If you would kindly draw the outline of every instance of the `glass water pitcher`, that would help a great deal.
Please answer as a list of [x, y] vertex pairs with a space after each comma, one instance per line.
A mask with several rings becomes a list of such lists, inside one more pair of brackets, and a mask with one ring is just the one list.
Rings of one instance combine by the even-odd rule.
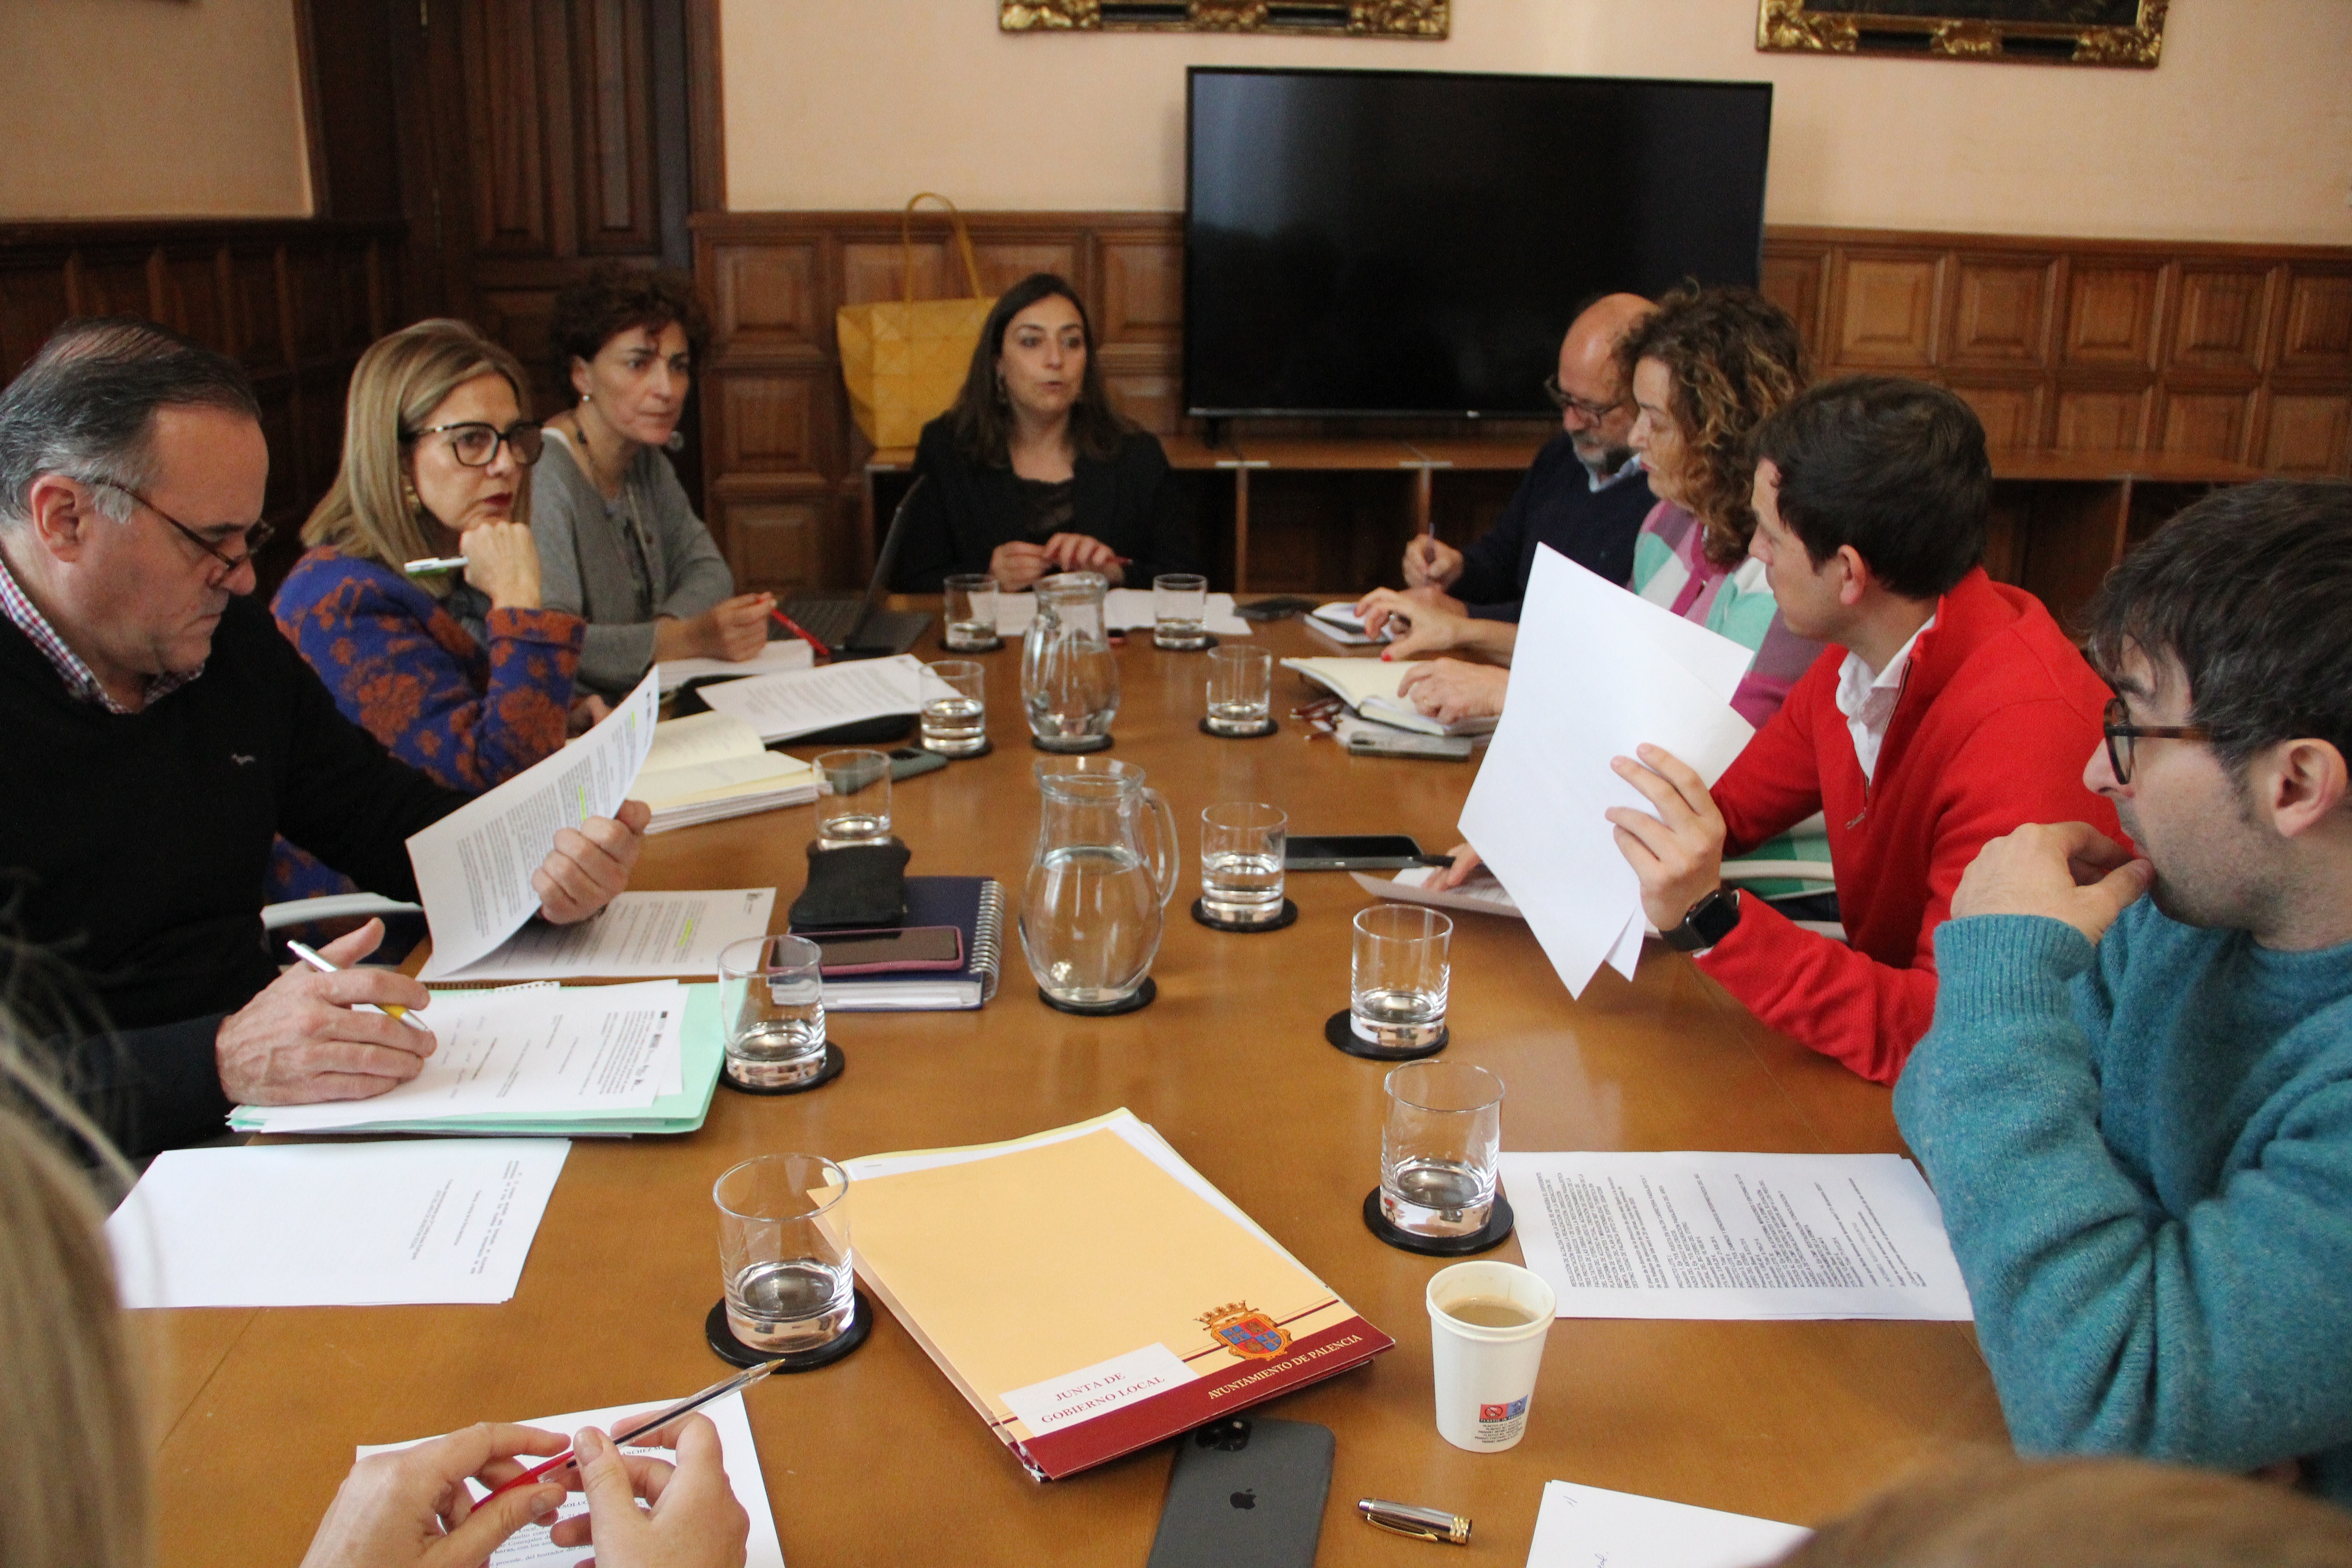
[[1055, 752], [1087, 752], [1108, 748], [1120, 694], [1117, 660], [1108, 642], [1105, 616], [1106, 577], [1095, 573], [1066, 573], [1042, 579], [1034, 588], [1035, 614], [1024, 646], [1022, 688], [1025, 713], [1038, 747]]
[[1024, 955], [1042, 991], [1057, 1005], [1087, 1010], [1115, 1010], [1136, 995], [1148, 976], [1164, 930], [1163, 910], [1176, 886], [1176, 826], [1170, 807], [1159, 793], [1144, 786], [1144, 770], [1112, 759], [1071, 757], [1041, 759], [1034, 765], [1042, 800], [1038, 837], [1022, 900], [1019, 924]]

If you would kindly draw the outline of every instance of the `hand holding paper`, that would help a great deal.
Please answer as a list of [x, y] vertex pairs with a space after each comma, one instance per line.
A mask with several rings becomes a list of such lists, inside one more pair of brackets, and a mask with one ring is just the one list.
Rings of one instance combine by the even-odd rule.
[[1603, 815], [1615, 826], [1615, 842], [1640, 880], [1643, 909], [1650, 922], [1662, 931], [1675, 928], [1701, 899], [1720, 886], [1726, 826], [1705, 783], [1695, 771], [1661, 747], [1646, 744], [1637, 748], [1639, 759], [1612, 758], [1612, 768], [1650, 801], [1655, 815], [1623, 806], [1612, 806]]

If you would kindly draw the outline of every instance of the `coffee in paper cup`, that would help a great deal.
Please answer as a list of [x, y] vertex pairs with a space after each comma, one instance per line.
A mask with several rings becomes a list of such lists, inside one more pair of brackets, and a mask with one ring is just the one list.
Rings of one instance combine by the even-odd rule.
[[1449, 1267], [1432, 1277], [1424, 1295], [1432, 1326], [1435, 1410], [1439, 1434], [1454, 1446], [1475, 1452], [1497, 1452], [1515, 1447], [1524, 1436], [1547, 1337], [1555, 1317], [1556, 1299], [1551, 1287], [1531, 1270], [1498, 1261], [1471, 1261]]

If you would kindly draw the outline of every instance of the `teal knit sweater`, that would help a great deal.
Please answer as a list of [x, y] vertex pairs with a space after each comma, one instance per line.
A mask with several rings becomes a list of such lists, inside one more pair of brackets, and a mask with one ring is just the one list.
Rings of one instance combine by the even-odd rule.
[[2191, 928], [2166, 918], [2145, 898], [2126, 911], [2095, 949], [2056, 919], [2006, 916], [1949, 921], [1935, 935], [1940, 984], [1933, 1028], [1916, 1049], [1894, 1097], [1900, 1127], [1930, 1176], [1974, 1304], [1978, 1333], [2017, 1446], [2024, 1451], [2130, 1454], [2238, 1471], [2300, 1457], [2320, 1493], [2352, 1506], [2352, 942], [2309, 953], [2264, 951], [2243, 932]]

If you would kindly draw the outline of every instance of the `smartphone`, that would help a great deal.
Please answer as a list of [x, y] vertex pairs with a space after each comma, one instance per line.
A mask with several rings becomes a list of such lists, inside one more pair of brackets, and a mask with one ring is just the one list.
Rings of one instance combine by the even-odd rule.
[[1159, 1527], [1147, 1568], [1313, 1568], [1333, 1465], [1335, 1443], [1331, 1429], [1317, 1424], [1237, 1415], [1213, 1422], [1180, 1438]]
[[1413, 838], [1402, 835], [1344, 835], [1337, 836], [1290, 836], [1286, 842], [1285, 865], [1288, 870], [1399, 868], [1433, 864], [1451, 864], [1444, 858], [1426, 856]]
[[955, 925], [795, 932], [820, 948], [820, 974], [825, 976], [919, 970], [961, 970], [964, 966], [961, 932]]
[[895, 783], [945, 767], [949, 759], [942, 754], [917, 747], [899, 747], [887, 753], [889, 761], [891, 778]]

